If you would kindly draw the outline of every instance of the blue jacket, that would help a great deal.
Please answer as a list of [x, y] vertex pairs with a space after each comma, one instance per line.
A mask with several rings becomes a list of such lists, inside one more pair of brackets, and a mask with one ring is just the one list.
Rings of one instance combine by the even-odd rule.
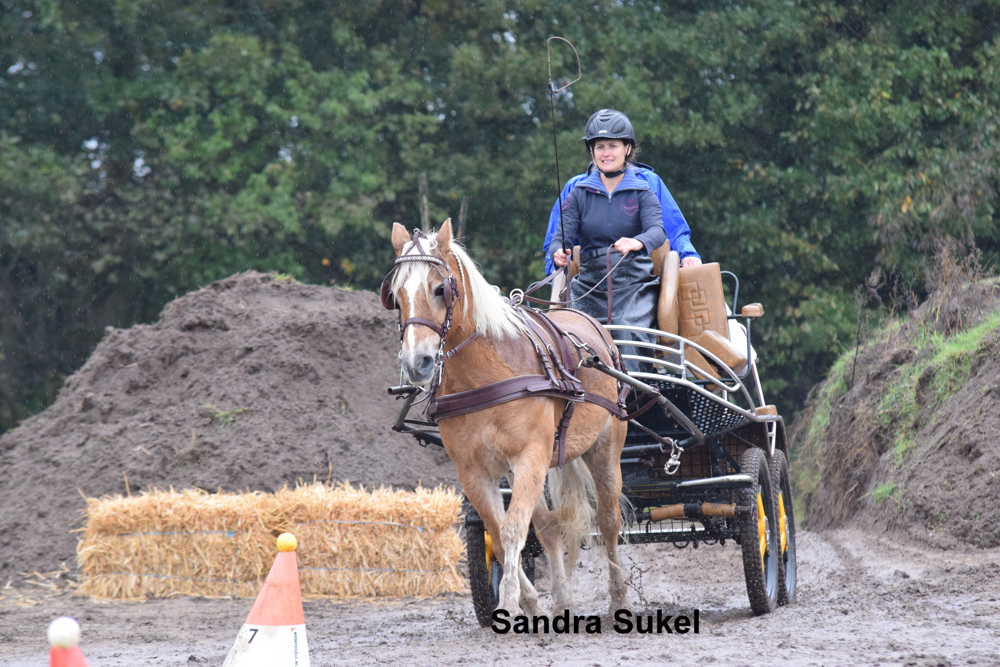
[[[620, 238], [634, 238], [642, 243], [647, 254], [654, 249], [661, 246], [666, 238], [662, 222], [661, 208], [647, 181], [637, 176], [634, 169], [627, 169], [613, 193], [608, 192], [596, 171], [578, 182], [564, 200], [562, 220], [565, 232], [557, 230], [555, 238], [560, 240], [565, 236], [566, 246], [579, 244], [583, 253], [603, 249], [613, 244]], [[549, 245], [549, 252], [555, 252], [560, 246], [560, 242]]]
[[[660, 203], [664, 230], [673, 250], [678, 252], [682, 260], [688, 257], [700, 257], [690, 240], [690, 228], [672, 196], [661, 179], [646, 165], [635, 163], [632, 173], [647, 182]], [[550, 273], [555, 269], [549, 251], [554, 239], [557, 246], [560, 242], [559, 235], [559, 202], [565, 200], [578, 182], [588, 177], [594, 170], [592, 163], [587, 172], [571, 178], [564, 187], [559, 200], [553, 204], [550, 214], [549, 222], [543, 247], [546, 255], [546, 274]]]

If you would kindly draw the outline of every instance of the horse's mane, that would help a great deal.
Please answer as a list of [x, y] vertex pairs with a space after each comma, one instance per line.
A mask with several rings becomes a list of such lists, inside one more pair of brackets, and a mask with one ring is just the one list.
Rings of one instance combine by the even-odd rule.
[[[461, 306], [464, 315], [468, 316], [470, 301], [473, 305], [472, 316], [477, 330], [481, 335], [494, 340], [517, 337], [527, 332], [526, 327], [510, 305], [503, 299], [498, 290], [488, 283], [472, 259], [458, 242], [452, 240], [450, 244], [452, 255], [459, 264], [461, 273], [455, 277], [461, 282], [463, 275], [471, 293], [468, 297], [462, 299]], [[431, 269], [429, 264], [424, 262], [403, 262], [392, 279], [392, 292], [398, 291], [409, 276], [414, 276], [424, 281]], [[437, 247], [436, 237], [421, 239], [421, 244], [428, 253], [433, 252]], [[402, 253], [406, 253], [412, 245], [412, 240], [404, 246]]]

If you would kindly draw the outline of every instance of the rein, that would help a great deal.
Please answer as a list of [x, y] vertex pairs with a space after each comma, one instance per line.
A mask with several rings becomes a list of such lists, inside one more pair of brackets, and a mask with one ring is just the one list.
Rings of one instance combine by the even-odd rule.
[[[607, 274], [589, 290], [575, 299], [552, 301], [526, 296], [551, 283], [560, 272], [558, 269], [544, 279], [531, 284], [528, 289], [523, 291], [518, 289], [511, 292], [512, 305], [518, 305], [523, 301], [543, 305], [567, 306], [581, 300], [592, 293], [603, 283], [610, 280], [612, 275], [625, 259], [628, 253], [624, 253], [619, 261], [612, 267], [610, 263], [610, 252], [613, 246], [609, 246], [606, 252]], [[608, 311], [608, 325], [610, 322], [611, 289], [608, 289], [609, 306]]]

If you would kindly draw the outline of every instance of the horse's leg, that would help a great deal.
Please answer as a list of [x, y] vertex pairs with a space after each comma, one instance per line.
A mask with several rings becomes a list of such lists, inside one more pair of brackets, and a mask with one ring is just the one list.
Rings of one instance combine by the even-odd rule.
[[502, 542], [496, 536], [500, 535], [501, 526], [504, 516], [503, 499], [497, 482], [491, 479], [487, 475], [474, 473], [463, 468], [458, 468], [459, 477], [464, 493], [483, 521], [484, 527], [491, 537], [494, 554], [502, 565], [505, 557]]
[[566, 574], [564, 563], [564, 543], [557, 515], [548, 508], [543, 494], [536, 505], [532, 520], [536, 535], [544, 548], [549, 567], [553, 601], [553, 614], [558, 614], [565, 609], [572, 609], [572, 592]]
[[590, 470], [596, 486], [598, 503], [597, 513], [599, 529], [604, 543], [604, 547], [609, 566], [609, 575], [610, 615], [619, 609], [628, 608], [626, 584], [618, 553], [618, 536], [621, 525], [621, 511], [619, 503], [622, 487], [620, 463], [621, 448], [625, 438], [626, 423], [609, 416], [608, 421], [602, 430], [594, 447], [587, 451], [582, 457]]
[[527, 442], [514, 463], [514, 477], [511, 500], [500, 528], [500, 539], [506, 556], [503, 562], [504, 576], [501, 582], [499, 608], [503, 608], [513, 616], [522, 613], [520, 604], [522, 592], [526, 594], [525, 603], [533, 613], [538, 611], [537, 593], [524, 575], [523, 580], [529, 585], [522, 587], [521, 552], [525, 545], [529, 524], [536, 505], [543, 492], [545, 475], [551, 455], [549, 450], [550, 444], [543, 441]]

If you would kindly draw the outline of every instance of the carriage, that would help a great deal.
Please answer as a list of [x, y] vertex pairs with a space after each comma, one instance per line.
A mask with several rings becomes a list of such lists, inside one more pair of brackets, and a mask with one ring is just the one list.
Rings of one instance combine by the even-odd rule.
[[[618, 543], [670, 543], [679, 548], [732, 542], [740, 546], [748, 595], [753, 614], [759, 615], [795, 600], [796, 576], [795, 528], [785, 426], [775, 407], [765, 402], [751, 339], [751, 323], [764, 314], [760, 304], [739, 305], [739, 278], [714, 263], [681, 269], [678, 255], [666, 246], [651, 253], [662, 284], [655, 329], [639, 329], [657, 342], [644, 344], [620, 335], [632, 327], [606, 325], [619, 350], [641, 348], [636, 355], [622, 353], [623, 358], [642, 362], [643, 371], [624, 372], [594, 357], [587, 364], [630, 388], [635, 410], [630, 421], [620, 459], [622, 494], [627, 500]], [[503, 569], [494, 557], [491, 537], [474, 508], [466, 503], [465, 529], [470, 587], [477, 618], [483, 626], [489, 625], [499, 600]], [[389, 390], [406, 401], [393, 428], [410, 433], [424, 446], [443, 445], [431, 422], [408, 418], [409, 408], [420, 391], [403, 385]], [[534, 579], [534, 562], [543, 550], [532, 529], [521, 553], [521, 564], [529, 580]], [[506, 504], [510, 503], [511, 488], [500, 488]], [[730, 301], [726, 303], [724, 282], [728, 282]]]

